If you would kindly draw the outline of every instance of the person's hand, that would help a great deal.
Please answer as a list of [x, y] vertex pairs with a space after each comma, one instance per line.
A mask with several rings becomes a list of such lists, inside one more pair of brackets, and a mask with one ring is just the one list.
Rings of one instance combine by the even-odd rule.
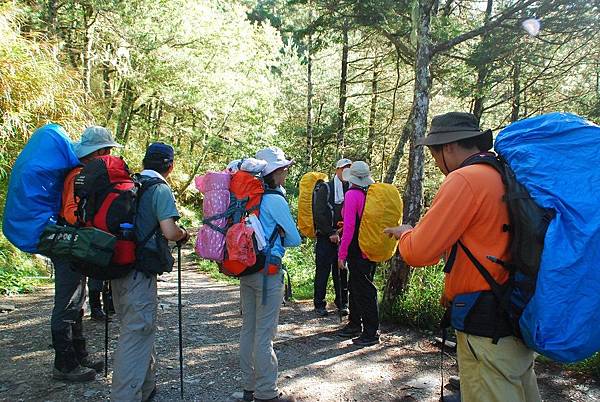
[[410, 225], [406, 224], [405, 225], [401, 225], [396, 227], [391, 227], [385, 228], [383, 232], [389, 236], [390, 238], [392, 237], [396, 237], [394, 238], [399, 239], [403, 233], [414, 228]]
[[330, 236], [329, 237], [330, 242], [332, 242], [334, 244], [338, 244], [340, 240], [340, 238], [338, 234], [336, 233]]
[[188, 232], [184, 227], [180, 227], [183, 233], [184, 234], [182, 238], [181, 238], [176, 242], [179, 246], [180, 245], [184, 244], [189, 240], [190, 236]]
[[338, 259], [338, 269], [341, 270], [346, 270], [347, 268], [344, 260]]

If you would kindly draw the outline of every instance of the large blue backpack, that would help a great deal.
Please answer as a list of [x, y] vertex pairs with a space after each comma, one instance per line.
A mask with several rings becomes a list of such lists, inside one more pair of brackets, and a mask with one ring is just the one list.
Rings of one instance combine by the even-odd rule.
[[7, 239], [22, 251], [36, 253], [40, 236], [44, 228], [51, 222], [56, 222], [61, 205], [61, 197], [63, 188], [64, 178], [70, 170], [79, 165], [79, 161], [72, 148], [71, 142], [63, 128], [56, 124], [48, 124], [36, 130], [16, 160], [11, 172], [3, 218], [3, 232]]
[[[541, 257], [531, 293], [527, 295], [518, 323], [522, 338], [529, 347], [544, 355], [561, 362], [572, 362], [585, 359], [600, 349], [600, 127], [576, 115], [564, 113], [551, 113], [515, 122], [500, 132], [496, 139], [495, 150], [509, 166], [518, 182], [526, 188], [532, 198], [542, 211], [552, 211], [552, 218], [542, 223], [548, 226], [542, 241]], [[523, 240], [513, 238], [513, 242], [518, 241], [527, 247]], [[517, 265], [516, 276], [522, 275]]]

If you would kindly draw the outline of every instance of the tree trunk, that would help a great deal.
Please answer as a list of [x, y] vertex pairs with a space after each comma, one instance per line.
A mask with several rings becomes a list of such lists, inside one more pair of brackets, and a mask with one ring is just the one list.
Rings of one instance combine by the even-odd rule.
[[[403, 197], [404, 206], [403, 223], [414, 225], [418, 222], [421, 213], [423, 196], [422, 191], [422, 183], [425, 159], [423, 147], [415, 147], [415, 142], [425, 136], [431, 86], [430, 66], [432, 58], [430, 27], [431, 15], [434, 0], [419, 0], [419, 24], [417, 28], [417, 48], [415, 64], [415, 82], [414, 95], [411, 113], [403, 131], [411, 133], [411, 149], [409, 155], [409, 166], [408, 177]], [[409, 268], [400, 258], [398, 252], [391, 262], [390, 275], [385, 286], [382, 305], [383, 311], [390, 312], [398, 296], [405, 288], [408, 282], [409, 274]], [[394, 178], [399, 162], [399, 158], [392, 175], [390, 169], [386, 178]], [[402, 153], [403, 147], [397, 147], [396, 154]]]
[[520, 115], [520, 62], [516, 57], [514, 62], [512, 82], [513, 90], [512, 104], [511, 117], [511, 122], [514, 122], [518, 120]]
[[91, 80], [92, 58], [93, 39], [94, 21], [90, 21], [90, 19], [93, 15], [93, 9], [91, 6], [83, 7], [83, 36], [82, 59], [82, 67], [84, 90], [86, 96], [91, 96]]
[[[308, 169], [311, 170], [313, 163], [313, 125], [312, 106], [313, 94], [312, 71], [312, 34], [308, 33], [307, 54], [307, 115], [306, 119], [307, 133], [306, 141], [307, 161]], [[309, 19], [312, 23], [312, 10], [311, 8]], [[309, 6], [310, 8], [310, 1]]]
[[371, 82], [372, 86], [371, 105], [369, 119], [369, 126], [367, 148], [366, 160], [370, 165], [372, 156], [373, 149], [373, 145], [375, 141], [375, 127], [377, 106], [378, 96], [377, 92], [378, 90], [378, 77], [379, 73], [378, 68], [378, 59], [375, 59], [373, 66], [373, 74]]
[[337, 140], [336, 157], [339, 158], [344, 156], [345, 141], [345, 116], [346, 112], [347, 90], [348, 52], [349, 54], [348, 36], [348, 22], [345, 20], [342, 33], [343, 43], [342, 55], [341, 74], [339, 93], [339, 97], [337, 129]]
[[55, 38], [57, 31], [56, 21], [57, 17], [57, 0], [48, 0], [46, 10], [47, 34], [49, 38]]
[[[489, 67], [492, 63], [492, 59], [488, 62], [478, 64], [477, 69], [477, 74], [476, 93], [473, 108], [473, 114], [477, 117], [478, 121], [481, 119], [483, 113], [485, 100], [484, 93], [485, 84], [489, 73]], [[487, 24], [491, 16], [493, 8], [493, 0], [488, 0], [486, 10], [484, 17], [484, 25]], [[480, 46], [485, 47], [488, 36], [487, 33], [482, 36]]]
[[157, 99], [157, 105], [154, 109], [155, 112], [153, 120], [153, 124], [152, 131], [154, 138], [160, 138], [160, 129], [161, 121], [163, 113], [163, 105], [161, 101]]
[[134, 94], [129, 81], [125, 81], [122, 85], [122, 97], [121, 106], [118, 118], [116, 132], [116, 139], [122, 142], [126, 142], [127, 138], [128, 131], [128, 127], [135, 98]]

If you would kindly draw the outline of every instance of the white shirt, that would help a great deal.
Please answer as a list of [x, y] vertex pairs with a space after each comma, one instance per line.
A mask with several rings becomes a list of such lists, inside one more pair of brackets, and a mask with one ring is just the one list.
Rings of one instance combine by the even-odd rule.
[[343, 184], [341, 180], [339, 179], [337, 175], [335, 175], [334, 178], [334, 203], [337, 204], [342, 204], [344, 201], [344, 197]]

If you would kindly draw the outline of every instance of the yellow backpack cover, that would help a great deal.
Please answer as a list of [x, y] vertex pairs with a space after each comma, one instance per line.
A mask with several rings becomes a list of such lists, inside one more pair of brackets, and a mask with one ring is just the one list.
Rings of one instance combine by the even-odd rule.
[[403, 205], [399, 192], [396, 187], [390, 184], [382, 183], [376, 183], [369, 186], [367, 193], [359, 231], [359, 245], [362, 252], [367, 256], [369, 260], [376, 262], [381, 262], [389, 260], [396, 251], [397, 244], [397, 240], [389, 237], [383, 233], [383, 229], [387, 227], [394, 227], [400, 225], [402, 221]]
[[313, 219], [313, 192], [316, 184], [320, 181], [326, 182], [329, 178], [326, 174], [318, 172], [308, 172], [302, 176], [299, 185], [298, 210], [298, 227], [301, 234], [307, 237], [314, 238], [316, 237]]

